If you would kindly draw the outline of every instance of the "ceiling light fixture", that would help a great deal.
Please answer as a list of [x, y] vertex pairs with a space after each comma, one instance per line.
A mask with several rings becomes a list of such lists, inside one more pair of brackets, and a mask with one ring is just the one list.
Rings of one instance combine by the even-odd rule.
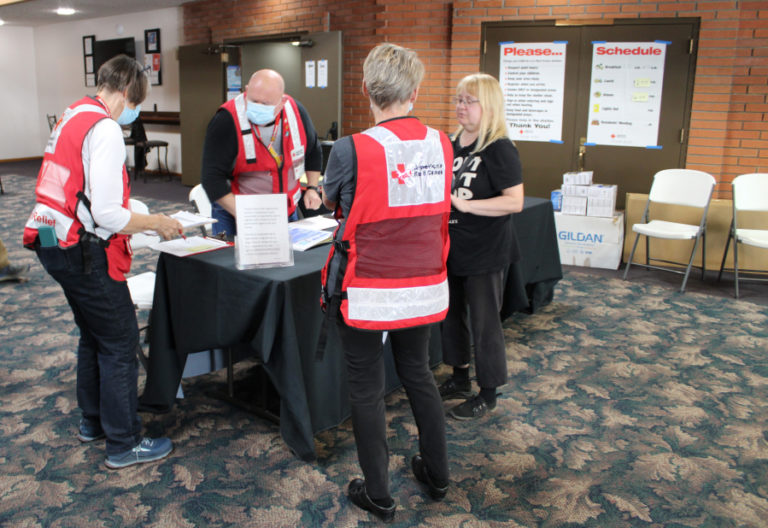
[[4, 25], [5, 23], [6, 22], [2, 19], [0, 19], [0, 26]]
[[61, 7], [57, 8], [56, 13], [59, 15], [65, 16], [72, 15], [75, 13], [75, 9], [74, 9], [70, 7]]

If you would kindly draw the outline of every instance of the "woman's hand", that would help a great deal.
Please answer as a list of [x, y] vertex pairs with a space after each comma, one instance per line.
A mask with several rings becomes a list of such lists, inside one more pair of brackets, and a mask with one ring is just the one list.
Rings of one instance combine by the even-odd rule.
[[162, 214], [151, 215], [155, 224], [154, 229], [162, 239], [169, 240], [183, 234], [183, 228], [180, 222], [175, 219]]
[[457, 211], [465, 213], [469, 213], [471, 205], [469, 200], [462, 199], [451, 193], [451, 204]]

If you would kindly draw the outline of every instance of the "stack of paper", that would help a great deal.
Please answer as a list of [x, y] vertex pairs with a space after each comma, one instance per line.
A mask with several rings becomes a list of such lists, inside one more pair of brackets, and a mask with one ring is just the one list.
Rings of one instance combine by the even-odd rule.
[[229, 242], [207, 237], [194, 236], [183, 238], [179, 238], [161, 242], [151, 245], [150, 248], [181, 257], [187, 256], [220, 249], [231, 246]]
[[320, 216], [315, 216], [289, 223], [288, 227], [290, 232], [293, 249], [300, 251], [304, 251], [313, 247], [332, 241], [333, 232], [329, 229], [334, 228], [338, 225], [337, 221], [332, 217]]

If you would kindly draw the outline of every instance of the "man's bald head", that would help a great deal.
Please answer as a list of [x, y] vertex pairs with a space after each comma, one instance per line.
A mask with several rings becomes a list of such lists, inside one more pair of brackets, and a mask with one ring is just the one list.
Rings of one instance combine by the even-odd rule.
[[285, 83], [281, 75], [276, 71], [269, 69], [264, 69], [254, 72], [246, 86], [246, 95], [249, 101], [272, 106], [276, 106], [282, 104], [285, 87]]

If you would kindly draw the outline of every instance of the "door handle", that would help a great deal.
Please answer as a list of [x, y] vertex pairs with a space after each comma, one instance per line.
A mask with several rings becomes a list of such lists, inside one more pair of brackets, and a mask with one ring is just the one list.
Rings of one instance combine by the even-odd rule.
[[584, 145], [580, 145], [578, 153], [578, 170], [583, 172], [584, 168], [584, 164], [585, 158], [586, 148]]

